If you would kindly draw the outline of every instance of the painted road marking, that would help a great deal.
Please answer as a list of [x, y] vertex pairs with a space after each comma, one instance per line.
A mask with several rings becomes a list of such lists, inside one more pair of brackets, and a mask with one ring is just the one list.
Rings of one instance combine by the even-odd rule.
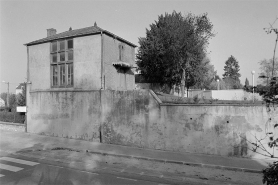
[[121, 177], [116, 177], [119, 179], [129, 180], [134, 181], [138, 181], [136, 179], [132, 179]]
[[4, 164], [0, 164], [0, 169], [2, 169], [15, 172], [22, 170], [23, 168], [12, 166]]
[[38, 165], [39, 163], [29, 161], [13, 158], [7, 157], [3, 157], [1, 158], [0, 159], [3, 160], [8, 161], [21, 164], [32, 166]]
[[1, 174], [0, 173], [0, 177], [6, 176]]

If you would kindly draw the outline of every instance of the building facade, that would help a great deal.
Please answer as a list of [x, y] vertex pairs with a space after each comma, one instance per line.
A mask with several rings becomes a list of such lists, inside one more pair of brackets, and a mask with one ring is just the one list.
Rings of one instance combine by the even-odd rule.
[[103, 93], [106, 91], [116, 91], [123, 92], [133, 90], [135, 86], [133, 67], [135, 63], [135, 45], [126, 40], [100, 28], [96, 24], [93, 26], [74, 30], [70, 28], [68, 31], [57, 34], [55, 29], [48, 29], [46, 38], [40, 39], [26, 44], [28, 61], [27, 66], [27, 81], [26, 88], [27, 110], [27, 132], [69, 138], [83, 139], [93, 141], [101, 141], [101, 115], [104, 99]]
[[92, 90], [106, 89], [115, 90], [130, 90], [134, 89], [135, 82], [132, 68], [135, 63], [135, 45], [107, 31], [100, 28], [95, 24], [94, 26], [75, 30], [69, 29], [69, 31], [57, 34], [55, 29], [48, 29], [46, 38], [34, 41], [26, 44], [27, 48], [28, 62], [28, 81], [31, 82], [31, 90], [59, 90], [64, 89], [69, 90], [73, 89]]

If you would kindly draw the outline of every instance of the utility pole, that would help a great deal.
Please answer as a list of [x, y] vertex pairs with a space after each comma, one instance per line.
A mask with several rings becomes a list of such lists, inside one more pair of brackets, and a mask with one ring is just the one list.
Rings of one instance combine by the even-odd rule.
[[273, 62], [272, 75], [272, 79], [274, 76], [274, 70], [275, 64], [274, 66], [275, 60], [275, 53], [278, 39], [278, 29], [274, 29], [274, 31], [276, 34], [277, 35], [275, 45], [273, 58]]
[[253, 71], [255, 70], [251, 71], [252, 77], [252, 87], [253, 95], [252, 93], [253, 100], [253, 104], [254, 102], [254, 77], [255, 71]]
[[9, 108], [9, 82], [7, 82], [8, 88], [7, 101], [7, 105]]

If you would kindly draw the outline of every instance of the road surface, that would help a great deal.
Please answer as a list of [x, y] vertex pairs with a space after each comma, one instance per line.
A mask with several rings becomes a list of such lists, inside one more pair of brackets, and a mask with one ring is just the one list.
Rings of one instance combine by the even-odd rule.
[[0, 184], [2, 185], [6, 184], [8, 185], [12, 184], [21, 185], [46, 184], [48, 185], [52, 184], [63, 185], [61, 184], [70, 185], [85, 184], [106, 185], [113, 184], [117, 185], [134, 184], [157, 185], [162, 183], [158, 182], [154, 182], [133, 178], [135, 177], [129, 177], [126, 175], [105, 173], [105, 170], [97, 172], [90, 172], [82, 170], [78, 170], [64, 167], [57, 165], [53, 165], [42, 162], [34, 162], [37, 160], [26, 160], [21, 157], [17, 156], [10, 157], [4, 156], [0, 158]]

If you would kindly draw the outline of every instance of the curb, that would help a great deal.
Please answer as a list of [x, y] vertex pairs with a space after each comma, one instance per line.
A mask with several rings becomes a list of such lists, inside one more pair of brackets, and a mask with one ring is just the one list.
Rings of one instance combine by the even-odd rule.
[[256, 173], [262, 173], [262, 171], [260, 170], [244, 168], [233, 167], [217, 165], [205, 164], [199, 163], [195, 163], [180, 161], [168, 160], [155, 158], [151, 158], [140, 156], [133, 156], [121, 154], [117, 154], [105, 152], [100, 152], [88, 150], [79, 150], [68, 148], [60, 148], [56, 147], [49, 150], [57, 150], [57, 148], [60, 150], [67, 150], [71, 151], [82, 152], [100, 155], [106, 156], [110, 156], [127, 158], [132, 159], [145, 160], [149, 161], [166, 163], [171, 164], [175, 164], [191, 166], [206, 168], [221, 169], [226, 170], [243, 172]]
[[129, 155], [119, 154], [105, 152], [86, 150], [80, 150], [71, 148], [63, 147], [53, 147], [55, 148], [38, 149], [34, 149], [24, 150], [19, 153], [23, 153], [35, 151], [57, 150], [65, 150], [79, 152], [89, 153], [98, 155], [109, 156], [126, 158], [131, 159], [145, 160], [147, 161], [160, 162], [166, 164], [176, 164], [181, 165], [198, 167], [205, 168], [220, 169], [225, 170], [242, 172], [257, 173], [262, 173], [262, 170], [251, 169], [245, 168], [232, 167], [228, 166], [215, 165], [199, 163], [195, 163], [182, 161], [168, 160], [156, 158], [151, 158], [140, 156], [133, 156]]
[[0, 121], [0, 124], [5, 125], [10, 125], [17, 126], [21, 126], [25, 127], [25, 124], [24, 123], [20, 123], [6, 122]]

